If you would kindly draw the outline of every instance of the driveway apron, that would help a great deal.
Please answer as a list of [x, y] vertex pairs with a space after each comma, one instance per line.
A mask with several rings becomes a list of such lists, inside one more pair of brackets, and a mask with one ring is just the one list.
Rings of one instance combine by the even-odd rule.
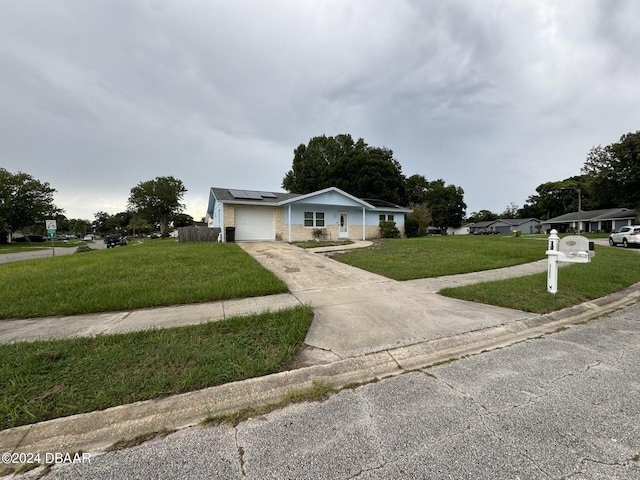
[[322, 255], [281, 242], [242, 242], [238, 245], [285, 282], [293, 294], [300, 302], [312, 306], [315, 316], [305, 342], [311, 348], [306, 352], [308, 363], [323, 363], [454, 335], [536, 316], [530, 313], [443, 297], [434, 292], [434, 282], [422, 283], [418, 281], [400, 282], [341, 263]]

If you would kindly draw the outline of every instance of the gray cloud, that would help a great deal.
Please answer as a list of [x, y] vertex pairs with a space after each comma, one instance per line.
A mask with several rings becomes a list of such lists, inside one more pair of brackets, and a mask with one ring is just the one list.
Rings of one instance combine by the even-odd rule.
[[4, 5], [0, 23], [0, 135], [4, 168], [29, 173], [59, 190], [55, 200], [72, 217], [91, 218], [99, 209], [114, 213], [124, 208], [132, 186], [160, 175], [173, 175], [185, 182], [190, 215], [203, 217], [209, 186], [277, 190], [292, 161], [294, 148], [316, 135], [350, 133], [372, 145], [391, 147], [407, 175], [419, 173], [430, 179], [442, 178], [463, 188], [469, 212], [485, 209], [501, 212], [511, 201], [521, 205], [540, 183], [577, 174], [591, 146], [615, 142], [622, 134], [638, 130], [640, 100], [635, 90], [640, 74], [638, 61], [640, 4], [632, 1], [587, 0], [506, 2], [498, 0], [411, 1], [258, 1], [150, 0], [145, 2], [60, 0], [56, 2], [11, 2]]

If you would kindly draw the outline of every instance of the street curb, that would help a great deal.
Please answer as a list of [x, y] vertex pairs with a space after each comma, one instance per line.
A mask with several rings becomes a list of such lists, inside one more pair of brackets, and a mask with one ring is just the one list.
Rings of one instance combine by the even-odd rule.
[[466, 356], [500, 348], [557, 331], [598, 317], [640, 301], [640, 282], [614, 294], [548, 314], [528, 318], [447, 337], [343, 360], [325, 365], [317, 365], [227, 384], [154, 400], [143, 401], [88, 413], [75, 415], [0, 431], [0, 444], [5, 452], [17, 453], [88, 452], [102, 452], [119, 440], [133, 438], [150, 432], [179, 429], [199, 424], [208, 416], [233, 412], [246, 407], [277, 403], [292, 389], [303, 390], [313, 386], [314, 381], [324, 381], [338, 389], [348, 385], [377, 380]]

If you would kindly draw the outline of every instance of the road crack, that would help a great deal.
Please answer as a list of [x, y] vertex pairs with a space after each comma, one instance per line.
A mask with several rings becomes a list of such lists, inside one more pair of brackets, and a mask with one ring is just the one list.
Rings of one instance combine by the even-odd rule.
[[245, 452], [243, 447], [239, 445], [238, 438], [238, 429], [239, 428], [235, 427], [235, 445], [237, 450], [238, 456], [238, 461], [240, 469], [241, 475], [246, 478], [246, 474], [244, 456]]

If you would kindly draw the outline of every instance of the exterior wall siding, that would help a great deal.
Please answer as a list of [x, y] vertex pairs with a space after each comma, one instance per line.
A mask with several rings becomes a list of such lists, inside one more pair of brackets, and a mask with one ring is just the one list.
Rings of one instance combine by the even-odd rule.
[[223, 224], [225, 228], [227, 227], [231, 227], [235, 226], [235, 209], [233, 205], [225, 204], [223, 206], [223, 212], [224, 220]]
[[283, 207], [277, 207], [274, 214], [275, 228], [275, 236], [276, 240], [286, 240], [288, 235], [288, 227], [285, 223], [285, 211]]

